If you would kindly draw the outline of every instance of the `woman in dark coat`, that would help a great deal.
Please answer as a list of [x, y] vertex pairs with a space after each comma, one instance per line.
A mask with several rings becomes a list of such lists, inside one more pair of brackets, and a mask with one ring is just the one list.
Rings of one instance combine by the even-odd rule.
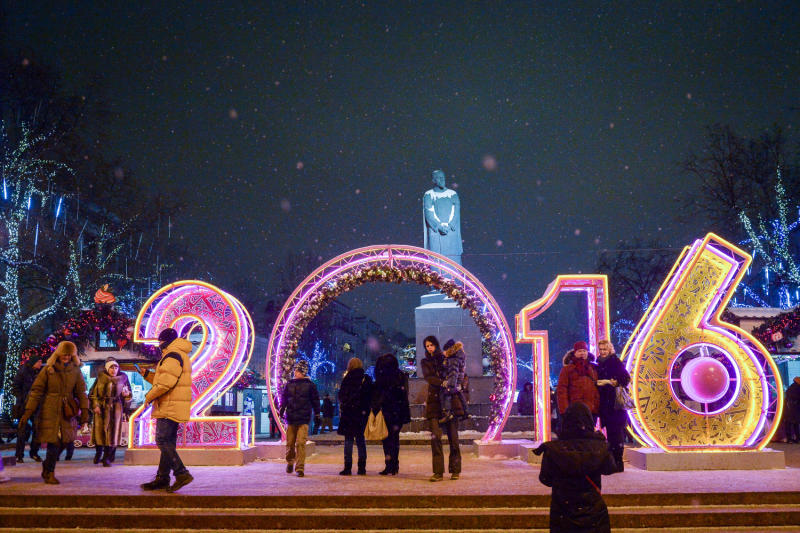
[[539, 478], [544, 485], [552, 487], [550, 514], [550, 532], [610, 532], [610, 520], [606, 505], [601, 495], [601, 475], [608, 475], [615, 471], [614, 459], [602, 434], [594, 431], [594, 419], [588, 407], [583, 402], [574, 402], [564, 412], [559, 440], [545, 442], [533, 452], [539, 455], [544, 453]]
[[119, 363], [113, 358], [108, 358], [103, 369], [99, 374], [90, 394], [91, 406], [94, 412], [93, 441], [96, 447], [95, 464], [102, 461], [104, 467], [110, 467], [114, 459], [116, 450], [120, 443], [124, 415], [128, 408], [132, 398], [131, 389], [127, 375], [120, 372]]
[[382, 441], [385, 458], [385, 469], [378, 474], [383, 475], [396, 475], [399, 470], [399, 436], [402, 426], [411, 421], [408, 394], [408, 376], [400, 370], [397, 358], [391, 352], [378, 357], [375, 366], [375, 381], [372, 397], [372, 412], [376, 413], [381, 410], [388, 430], [388, 436]]
[[344, 468], [339, 475], [351, 475], [353, 445], [355, 441], [358, 452], [357, 475], [366, 475], [366, 463], [367, 457], [364, 433], [370, 409], [372, 386], [372, 379], [364, 372], [362, 360], [354, 357], [349, 360], [347, 370], [340, 386], [338, 396], [340, 408], [340, 419], [337, 433], [344, 436]]
[[33, 384], [27, 401], [23, 418], [26, 422], [41, 404], [39, 419], [40, 441], [47, 444], [46, 458], [43, 462], [42, 476], [46, 484], [57, 484], [61, 483], [54, 477], [55, 464], [61, 451], [70, 443], [75, 440], [74, 416], [68, 416], [65, 412], [65, 403], [76, 403], [80, 410], [80, 416], [84, 431], [88, 431], [88, 400], [85, 383], [79, 367], [81, 365], [75, 344], [68, 341], [62, 341], [48, 359], [45, 367], [38, 375]]
[[438, 420], [443, 417], [439, 391], [443, 382], [443, 364], [444, 354], [441, 349], [438, 339], [434, 335], [424, 338], [425, 356], [420, 363], [422, 374], [428, 385], [428, 389], [425, 407], [425, 417], [430, 425], [433, 475], [429, 481], [442, 481], [444, 473], [444, 455], [442, 441], [442, 436], [446, 430], [448, 438], [449, 450], [448, 469], [453, 480], [460, 478], [461, 466], [461, 458], [458, 431], [458, 420], [464, 417], [467, 412], [457, 396], [453, 400], [452, 413], [455, 418], [441, 425]]
[[523, 387], [523, 390], [519, 394], [517, 400], [517, 414], [523, 416], [532, 416], [534, 413], [533, 403], [534, 399], [533, 390], [533, 386], [531, 382], [526, 382]]
[[624, 444], [624, 435], [628, 419], [626, 410], [620, 410], [615, 408], [616, 392], [616, 386], [627, 387], [630, 381], [630, 376], [624, 365], [617, 356], [611, 341], [601, 339], [598, 343], [598, 358], [597, 362], [598, 370], [599, 414], [601, 425], [606, 428], [608, 442], [619, 472], [624, 470], [623, 460]]

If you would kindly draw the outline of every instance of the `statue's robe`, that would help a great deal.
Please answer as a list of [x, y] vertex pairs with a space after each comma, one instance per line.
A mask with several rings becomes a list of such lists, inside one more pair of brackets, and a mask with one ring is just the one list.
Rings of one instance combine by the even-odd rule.
[[[463, 251], [460, 226], [460, 203], [457, 193], [449, 188], [439, 192], [432, 189], [425, 192], [423, 199], [423, 211], [425, 227], [424, 236], [424, 248], [448, 257], [461, 265], [460, 257]], [[447, 223], [451, 230], [442, 236], [439, 230], [441, 223]]]

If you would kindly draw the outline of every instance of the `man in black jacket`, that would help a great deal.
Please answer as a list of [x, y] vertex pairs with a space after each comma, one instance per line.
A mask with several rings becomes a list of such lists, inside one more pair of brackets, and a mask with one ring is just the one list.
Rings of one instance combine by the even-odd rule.
[[[14, 411], [15, 418], [21, 417], [25, 407], [32, 385], [42, 366], [43, 362], [39, 356], [32, 356], [25, 364], [20, 367], [13, 380], [12, 390], [16, 400]], [[19, 463], [23, 463], [24, 450], [27, 439], [31, 436], [31, 442], [29, 454], [31, 458], [38, 462], [42, 461], [38, 454], [40, 447], [37, 424], [38, 410], [30, 419], [18, 424], [16, 450], [16, 458]]]
[[294, 369], [294, 378], [287, 383], [283, 389], [280, 413], [285, 419], [287, 425], [286, 430], [287, 443], [286, 448], [287, 473], [291, 473], [295, 469], [298, 477], [304, 477], [305, 445], [308, 435], [308, 427], [313, 413], [318, 416], [320, 412], [320, 401], [316, 385], [307, 377], [308, 363], [304, 360], [299, 360]]

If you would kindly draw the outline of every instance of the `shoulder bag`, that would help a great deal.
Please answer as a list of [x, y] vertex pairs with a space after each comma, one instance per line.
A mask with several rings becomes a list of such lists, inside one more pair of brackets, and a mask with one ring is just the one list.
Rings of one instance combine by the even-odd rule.
[[386, 425], [382, 411], [378, 411], [377, 416], [374, 412], [370, 411], [366, 427], [364, 433], [365, 440], [382, 440], [388, 436], [388, 429]]
[[628, 410], [634, 408], [634, 403], [626, 387], [618, 386], [615, 389], [615, 404], [614, 406], [616, 410]]

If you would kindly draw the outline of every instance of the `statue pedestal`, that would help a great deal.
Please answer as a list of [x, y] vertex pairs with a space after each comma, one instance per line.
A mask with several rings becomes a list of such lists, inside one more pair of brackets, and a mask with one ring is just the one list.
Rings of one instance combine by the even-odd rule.
[[466, 375], [471, 376], [483, 376], [481, 338], [480, 331], [471, 316], [469, 311], [460, 307], [453, 301], [447, 298], [442, 294], [437, 292], [421, 296], [421, 305], [415, 309], [417, 364], [424, 358], [425, 349], [423, 343], [424, 338], [430, 335], [436, 336], [442, 347], [448, 339], [452, 339], [463, 344], [466, 357]]

